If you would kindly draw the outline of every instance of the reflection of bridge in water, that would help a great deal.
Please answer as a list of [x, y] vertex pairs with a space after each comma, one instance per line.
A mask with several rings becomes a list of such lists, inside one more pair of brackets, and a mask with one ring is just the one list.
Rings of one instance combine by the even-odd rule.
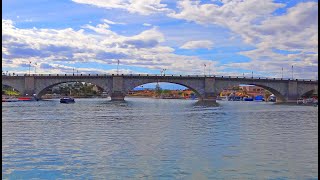
[[87, 74], [75, 75], [71, 74], [40, 74], [38, 75], [6, 76], [2, 74], [2, 84], [10, 86], [14, 88], [23, 94], [34, 94], [39, 98], [46, 93], [49, 88], [62, 83], [71, 82], [85, 82], [94, 84], [110, 94], [112, 100], [124, 100], [124, 98], [128, 92], [138, 86], [149, 83], [160, 82], [165, 82], [177, 84], [184, 86], [194, 91], [201, 101], [211, 101], [215, 102], [216, 98], [220, 91], [229, 87], [237, 86], [241, 84], [253, 85], [261, 87], [273, 93], [277, 98], [277, 102], [296, 102], [297, 99], [302, 96], [313, 91], [318, 92], [318, 81], [313, 80], [291, 79], [269, 78], [253, 78], [229, 76], [214, 76], [180, 75], [113, 75], [97, 74], [93, 75]]

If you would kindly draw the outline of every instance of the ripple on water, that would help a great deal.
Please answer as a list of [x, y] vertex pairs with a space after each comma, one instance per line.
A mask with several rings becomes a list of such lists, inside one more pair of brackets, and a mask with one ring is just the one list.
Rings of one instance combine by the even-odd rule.
[[33, 102], [2, 103], [2, 174], [4, 179], [106, 179], [246, 179], [316, 179], [318, 175], [318, 107], [277, 105], [263, 102], [233, 102], [221, 101], [218, 106], [199, 106], [196, 101], [182, 100], [169, 100], [126, 98], [126, 102], [111, 102], [104, 99], [77, 99], [75, 104], [60, 104], [58, 100], [53, 100]]

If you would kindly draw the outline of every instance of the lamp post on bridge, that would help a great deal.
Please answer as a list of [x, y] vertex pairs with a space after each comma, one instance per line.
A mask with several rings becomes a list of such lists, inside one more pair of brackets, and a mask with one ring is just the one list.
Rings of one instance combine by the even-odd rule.
[[292, 81], [293, 79], [293, 64], [292, 66]]
[[168, 69], [162, 69], [160, 72], [162, 77], [162, 72], [165, 77], [165, 71]]
[[283, 66], [282, 69], [282, 74], [281, 78], [283, 79]]
[[204, 75], [205, 77], [205, 72], [206, 64], [204, 62]]
[[31, 61], [29, 61], [29, 77], [30, 75], [31, 65]]

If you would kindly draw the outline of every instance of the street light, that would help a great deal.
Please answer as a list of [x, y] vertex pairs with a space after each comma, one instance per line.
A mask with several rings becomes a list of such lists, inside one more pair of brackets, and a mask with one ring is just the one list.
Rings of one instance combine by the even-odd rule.
[[252, 79], [253, 77], [253, 70], [252, 72]]
[[204, 75], [205, 77], [205, 72], [206, 64], [204, 62]]
[[292, 66], [292, 80], [293, 78], [293, 64]]
[[282, 76], [281, 76], [283, 79], [283, 66], [282, 69]]

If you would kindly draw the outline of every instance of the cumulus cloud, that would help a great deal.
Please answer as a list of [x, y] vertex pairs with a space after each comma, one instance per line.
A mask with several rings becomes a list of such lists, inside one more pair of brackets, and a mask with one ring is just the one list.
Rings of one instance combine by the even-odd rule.
[[128, 12], [133, 13], [137, 13], [143, 15], [148, 15], [156, 13], [165, 12], [170, 12], [170, 9], [166, 8], [167, 5], [161, 3], [161, 0], [71, 0], [74, 2], [78, 3], [91, 5], [96, 6], [101, 8], [112, 9], [114, 8], [127, 10]]
[[[255, 46], [255, 50], [241, 52], [240, 54], [247, 56], [253, 61], [250, 62], [229, 64], [230, 67], [234, 66], [249, 70], [255, 68], [256, 71], [263, 70], [263, 68], [273, 69], [272, 64], [282, 64], [299, 65], [299, 68], [303, 68], [303, 64], [308, 63], [311, 58], [314, 66], [317, 65], [318, 37], [318, 2], [303, 2], [287, 9], [282, 15], [274, 15], [275, 10], [285, 7], [285, 4], [273, 2], [272, 0], [248, 0], [244, 1], [240, 0], [223, 0], [218, 3], [202, 3], [198, 0], [194, 1], [186, 0], [182, 0], [178, 2], [178, 11], [170, 13], [167, 16], [178, 19], [182, 19], [204, 25], [213, 24], [228, 28], [234, 33], [240, 35], [245, 43]], [[289, 54], [273, 52], [272, 49], [291, 51], [296, 51], [300, 53], [290, 55]], [[257, 65], [259, 61], [264, 65]]]
[[2, 44], [2, 62], [4, 67], [9, 67], [13, 68], [18, 67], [22, 64], [27, 64], [31, 61], [40, 65], [36, 72], [43, 73], [68, 73], [72, 72], [74, 63], [85, 63], [89, 62], [96, 63], [96, 68], [82, 69], [82, 72], [105, 72], [105, 70], [98, 68], [107, 65], [116, 65], [119, 58], [121, 65], [151, 69], [168, 69], [173, 73], [179, 73], [184, 74], [187, 72], [193, 74], [199, 74], [202, 70], [202, 65], [211, 61], [201, 59], [195, 56], [186, 56], [173, 54], [174, 49], [160, 44], [166, 40], [164, 36], [156, 27], [143, 31], [138, 34], [131, 36], [123, 36], [111, 31], [105, 22], [96, 26], [88, 25], [83, 25], [83, 29], [75, 30], [71, 28], [61, 29], [37, 29], [39, 28], [23, 29], [17, 28], [11, 20], [2, 20], [3, 29], [2, 34], [3, 39]]
[[189, 41], [182, 45], [180, 48], [185, 49], [197, 49], [202, 48], [211, 49], [213, 45], [213, 42], [212, 42], [208, 40], [200, 40], [196, 41]]

